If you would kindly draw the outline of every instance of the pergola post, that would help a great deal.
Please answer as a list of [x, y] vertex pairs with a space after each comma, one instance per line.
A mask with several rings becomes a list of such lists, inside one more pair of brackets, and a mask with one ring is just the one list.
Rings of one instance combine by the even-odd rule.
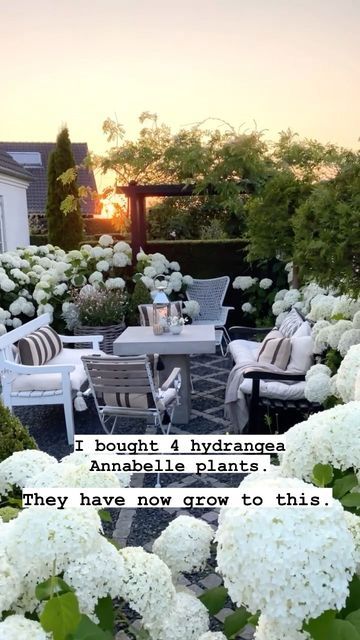
[[135, 182], [130, 182], [127, 195], [129, 200], [129, 212], [131, 223], [131, 239], [133, 262], [136, 263], [136, 256], [140, 249], [146, 247], [146, 232], [145, 209], [145, 196], [140, 195], [137, 191]]

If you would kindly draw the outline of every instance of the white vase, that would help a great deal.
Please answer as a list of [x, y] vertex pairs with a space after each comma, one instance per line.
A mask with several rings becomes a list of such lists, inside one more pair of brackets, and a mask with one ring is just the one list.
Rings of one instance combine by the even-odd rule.
[[179, 334], [182, 332], [183, 328], [183, 326], [179, 324], [180, 325], [171, 325], [170, 324], [169, 329], [172, 334]]

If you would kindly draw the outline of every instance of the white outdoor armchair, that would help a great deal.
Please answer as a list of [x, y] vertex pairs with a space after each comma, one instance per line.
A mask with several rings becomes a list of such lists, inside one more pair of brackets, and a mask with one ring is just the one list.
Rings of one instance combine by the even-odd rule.
[[74, 430], [73, 399], [87, 381], [86, 375], [82, 361], [82, 356], [95, 353], [102, 354], [99, 345], [104, 337], [98, 335], [88, 336], [59, 336], [63, 344], [80, 343], [91, 344], [92, 348], [80, 349], [64, 348], [54, 357], [45, 364], [35, 366], [20, 364], [16, 345], [18, 341], [50, 323], [50, 314], [44, 314], [0, 337], [0, 371], [2, 387], [2, 402], [11, 410], [16, 406], [43, 405], [63, 404], [66, 424], [67, 438], [69, 445], [73, 444]]
[[223, 341], [227, 345], [230, 339], [226, 326], [227, 317], [229, 311], [234, 309], [234, 307], [224, 306], [223, 303], [230, 281], [228, 275], [215, 278], [209, 279], [194, 279], [193, 284], [188, 286], [186, 292], [188, 300], [195, 300], [199, 303], [200, 309], [200, 315], [193, 322], [200, 324], [211, 324], [215, 326], [216, 332], [216, 340], [224, 355]]

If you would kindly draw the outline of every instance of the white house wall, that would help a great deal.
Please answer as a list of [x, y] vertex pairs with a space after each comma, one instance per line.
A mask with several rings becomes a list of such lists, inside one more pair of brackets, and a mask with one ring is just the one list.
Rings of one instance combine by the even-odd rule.
[[5, 239], [4, 245], [6, 250], [13, 250], [20, 246], [25, 246], [30, 243], [29, 224], [26, 191], [28, 183], [16, 178], [5, 175], [0, 172], [0, 196], [3, 196], [4, 214], [3, 224]]

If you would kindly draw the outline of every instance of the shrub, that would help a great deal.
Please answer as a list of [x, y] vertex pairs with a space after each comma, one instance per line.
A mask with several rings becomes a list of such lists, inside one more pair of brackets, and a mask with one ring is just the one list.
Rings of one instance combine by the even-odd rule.
[[127, 324], [134, 325], [139, 325], [139, 318], [138, 305], [143, 304], [152, 304], [152, 299], [149, 291], [145, 285], [141, 280], [138, 280], [135, 285], [134, 289], [129, 305], [127, 317]]
[[9, 457], [12, 453], [26, 449], [38, 449], [35, 440], [30, 435], [26, 427], [22, 425], [21, 421], [15, 416], [0, 402], [0, 462]]

